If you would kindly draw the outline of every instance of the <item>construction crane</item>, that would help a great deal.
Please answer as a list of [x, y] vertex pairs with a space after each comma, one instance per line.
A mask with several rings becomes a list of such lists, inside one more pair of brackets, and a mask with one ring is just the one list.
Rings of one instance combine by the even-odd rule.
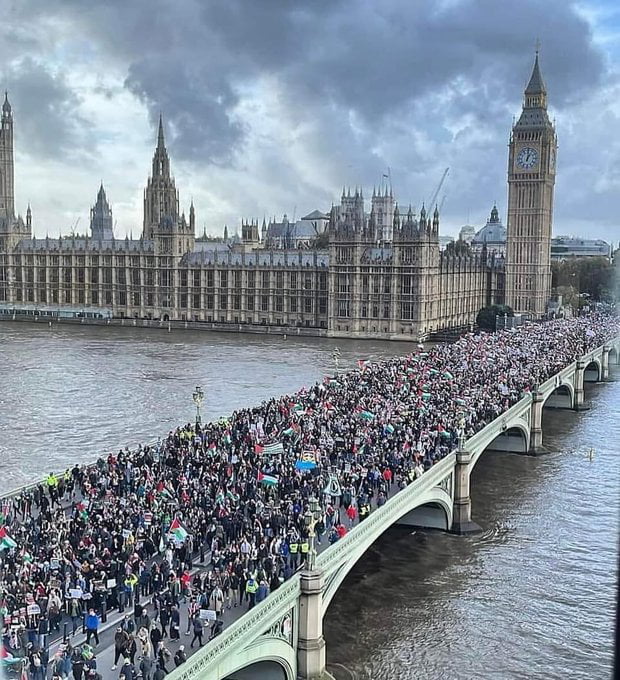
[[446, 199], [446, 194], [444, 194], [438, 207], [439, 213], [441, 213], [444, 203]]
[[442, 176], [432, 196], [427, 205], [429, 211], [432, 211], [434, 205], [436, 201], [438, 195], [442, 187], [449, 172], [449, 166], [444, 171]]

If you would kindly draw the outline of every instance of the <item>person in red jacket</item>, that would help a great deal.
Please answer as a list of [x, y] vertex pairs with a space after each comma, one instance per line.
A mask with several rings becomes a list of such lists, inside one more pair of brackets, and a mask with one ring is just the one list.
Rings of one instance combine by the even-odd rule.
[[346, 513], [349, 519], [350, 526], [354, 526], [353, 525], [357, 516], [357, 510], [353, 504], [352, 504], [347, 508]]

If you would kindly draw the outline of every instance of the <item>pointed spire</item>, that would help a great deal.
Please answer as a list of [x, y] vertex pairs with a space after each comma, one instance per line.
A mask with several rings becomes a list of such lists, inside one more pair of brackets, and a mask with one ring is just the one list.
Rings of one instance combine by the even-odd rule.
[[157, 131], [157, 149], [166, 149], [166, 144], [164, 140], [164, 120], [161, 113], [160, 111], [159, 118], [159, 128]]
[[525, 95], [533, 95], [546, 93], [545, 85], [540, 71], [539, 62], [539, 54], [537, 48], [532, 74], [529, 82], [525, 90]]
[[5, 95], [4, 102], [2, 107], [2, 111], [3, 117], [10, 117], [11, 113], [11, 106], [8, 99], [8, 92], [9, 91], [5, 90]]

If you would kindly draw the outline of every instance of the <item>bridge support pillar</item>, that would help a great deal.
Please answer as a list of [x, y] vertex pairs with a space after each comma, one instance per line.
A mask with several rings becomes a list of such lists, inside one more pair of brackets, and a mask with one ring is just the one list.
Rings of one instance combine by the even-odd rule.
[[322, 595], [324, 584], [322, 571], [318, 570], [302, 572], [300, 582], [301, 590], [299, 612], [299, 628], [297, 656], [298, 664], [298, 677], [304, 680], [320, 680], [327, 677], [325, 669], [326, 657], [322, 626]]
[[532, 401], [530, 419], [530, 442], [529, 453], [532, 455], [543, 453], [542, 415], [544, 399], [544, 395], [537, 390], [532, 392]]
[[581, 410], [585, 410], [584, 389], [584, 380], [586, 361], [580, 358], [576, 362], [574, 385], [575, 390], [574, 405], [574, 409], [578, 411]]
[[610, 365], [609, 358], [611, 347], [610, 345], [605, 345], [602, 351], [601, 374], [601, 380], [605, 381], [609, 379], [610, 370], [609, 369]]
[[471, 461], [471, 453], [460, 446], [456, 453], [455, 480], [455, 484], [453, 514], [453, 520], [451, 532], [456, 534], [463, 535], [480, 532], [482, 527], [472, 521], [471, 516], [470, 479]]

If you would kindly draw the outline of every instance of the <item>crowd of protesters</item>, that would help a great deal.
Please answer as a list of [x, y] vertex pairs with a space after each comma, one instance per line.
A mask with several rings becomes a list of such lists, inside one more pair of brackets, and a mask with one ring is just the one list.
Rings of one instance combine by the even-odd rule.
[[[96, 654], [101, 617], [110, 607], [128, 608], [147, 595], [150, 608], [139, 607], [116, 629], [114, 667], [128, 680], [141, 673], [145, 680], [158, 679], [185, 659], [184, 645], [172, 658], [165, 641], [191, 634], [190, 648], [204, 644], [205, 618], [213, 621], [208, 635], [219, 633], [224, 610], [240, 607], [251, 608], [263, 600], [302, 565], [310, 548], [307, 517], [311, 497], [320, 501], [317, 541], [336, 542], [394, 492], [408, 485], [456, 447], [458, 438], [472, 436], [533, 388], [580, 356], [620, 333], [615, 317], [594, 314], [586, 317], [529, 325], [492, 334], [468, 334], [455, 343], [417, 349], [409, 355], [372, 363], [360, 361], [357, 369], [332, 376], [306, 389], [234, 412], [229, 418], [199, 426], [187, 425], [172, 432], [158, 445], [120, 451], [89, 466], [76, 466], [59, 476], [51, 473], [42, 484], [2, 501], [0, 576], [5, 666], [17, 659], [27, 659], [30, 678], [38, 680], [51, 668], [52, 676], [97, 679]], [[53, 660], [47, 658], [47, 642], [68, 622], [68, 634]], [[72, 650], [71, 637], [84, 630], [88, 644]], [[199, 555], [208, 555], [207, 568], [194, 570]], [[182, 607], [188, 623], [185, 632], [180, 629]]]

